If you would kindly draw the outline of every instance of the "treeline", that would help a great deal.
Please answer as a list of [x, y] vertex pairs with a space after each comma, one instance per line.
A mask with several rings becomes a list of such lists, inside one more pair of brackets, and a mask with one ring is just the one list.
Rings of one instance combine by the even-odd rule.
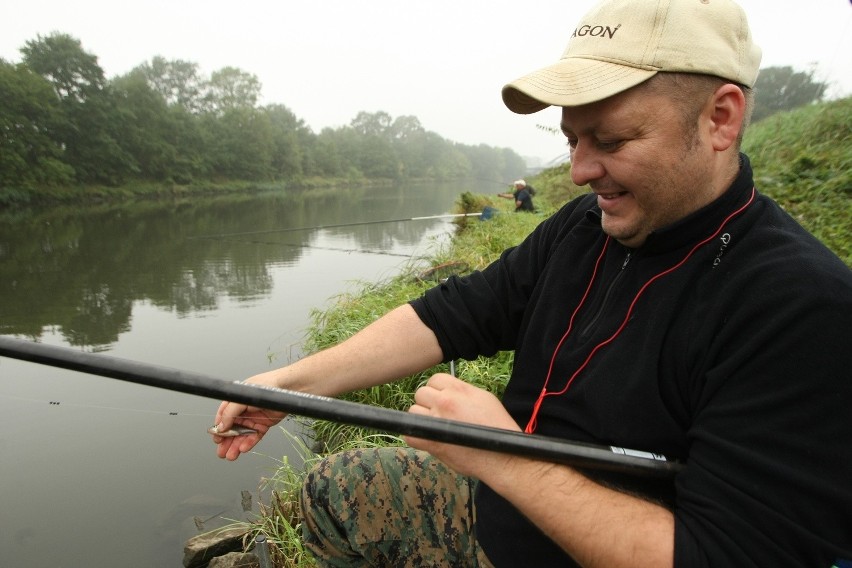
[[180, 184], [238, 181], [282, 181], [295, 184], [312, 177], [355, 179], [393, 179], [510, 178], [526, 168], [523, 159], [511, 149], [458, 144], [424, 129], [415, 116], [393, 117], [384, 112], [360, 112], [348, 125], [315, 132], [283, 104], [258, 105], [262, 86], [256, 75], [228, 66], [204, 77], [195, 63], [155, 57], [124, 75], [107, 80], [96, 56], [83, 49], [80, 41], [67, 34], [55, 33], [29, 41], [21, 48], [22, 62], [14, 63], [0, 59], [0, 191], [24, 191], [47, 186], [123, 185], [135, 181]]

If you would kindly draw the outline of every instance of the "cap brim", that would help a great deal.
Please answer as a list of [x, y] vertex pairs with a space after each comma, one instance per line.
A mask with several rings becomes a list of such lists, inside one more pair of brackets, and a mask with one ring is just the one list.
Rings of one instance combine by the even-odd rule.
[[569, 57], [547, 67], [540, 69], [509, 83], [503, 87], [502, 96], [505, 105], [512, 111], [519, 114], [532, 114], [550, 106], [568, 107], [584, 105], [607, 98], [639, 84], [656, 74], [657, 70], [632, 67], [606, 61], [573, 57]]

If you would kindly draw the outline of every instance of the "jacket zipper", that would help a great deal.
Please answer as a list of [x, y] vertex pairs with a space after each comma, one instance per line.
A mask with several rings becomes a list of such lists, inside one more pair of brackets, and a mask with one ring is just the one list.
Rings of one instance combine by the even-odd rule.
[[622, 277], [633, 256], [633, 250], [628, 250], [620, 269], [612, 279], [606, 291], [599, 308], [590, 321], [588, 325], [585, 326], [580, 335], [585, 336], [589, 334], [596, 325], [601, 316], [606, 309], [611, 295], [616, 285]]

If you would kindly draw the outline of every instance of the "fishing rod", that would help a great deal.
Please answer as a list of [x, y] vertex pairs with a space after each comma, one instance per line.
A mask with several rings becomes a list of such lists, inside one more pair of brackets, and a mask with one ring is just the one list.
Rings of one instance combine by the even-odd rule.
[[0, 356], [77, 371], [198, 396], [231, 401], [257, 407], [358, 426], [475, 448], [519, 455], [577, 467], [619, 472], [648, 477], [673, 477], [684, 465], [657, 454], [622, 448], [595, 445], [465, 423], [293, 391], [213, 378], [205, 375], [98, 354], [87, 353], [63, 347], [51, 346], [0, 335]]
[[193, 236], [187, 238], [208, 239], [226, 237], [285, 232], [308, 231], [375, 224], [428, 220], [446, 218], [472, 217], [482, 215], [482, 212], [477, 213], [446, 214], [393, 219], [387, 219], [370, 221], [300, 227], [296, 227], [255, 231], [225, 233]]

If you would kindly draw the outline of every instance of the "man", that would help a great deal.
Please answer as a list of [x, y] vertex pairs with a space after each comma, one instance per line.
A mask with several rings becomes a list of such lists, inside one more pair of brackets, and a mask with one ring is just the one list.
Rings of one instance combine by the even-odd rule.
[[515, 200], [515, 212], [524, 211], [531, 212], [535, 210], [532, 199], [534, 191], [530, 185], [529, 187], [525, 180], [521, 179], [516, 181], [513, 183], [514, 191], [511, 193], [498, 193], [498, 196]]
[[[674, 483], [584, 470], [529, 459], [409, 438], [413, 450], [353, 451], [324, 459], [308, 476], [303, 499], [305, 540], [323, 566], [829, 566], [852, 559], [852, 357], [848, 338], [852, 323], [852, 272], [769, 199], [756, 192], [748, 159], [738, 151], [761, 58], [740, 8], [728, 0], [606, 0], [586, 15], [576, 27], [561, 61], [506, 85], [502, 98], [512, 111], [528, 114], [552, 105], [563, 107], [561, 125], [572, 151], [571, 179], [594, 192], [569, 203], [486, 270], [450, 280], [384, 316], [342, 344], [281, 369], [251, 378], [252, 382], [327, 395], [384, 383], [446, 361], [514, 349], [516, 362], [503, 401], [446, 373], [435, 375], [416, 394], [411, 412], [574, 440], [647, 450], [685, 461]], [[237, 422], [257, 428], [262, 434], [231, 439], [216, 438], [219, 456], [234, 459], [251, 448], [281, 415], [224, 401], [216, 417], [223, 429]]]

